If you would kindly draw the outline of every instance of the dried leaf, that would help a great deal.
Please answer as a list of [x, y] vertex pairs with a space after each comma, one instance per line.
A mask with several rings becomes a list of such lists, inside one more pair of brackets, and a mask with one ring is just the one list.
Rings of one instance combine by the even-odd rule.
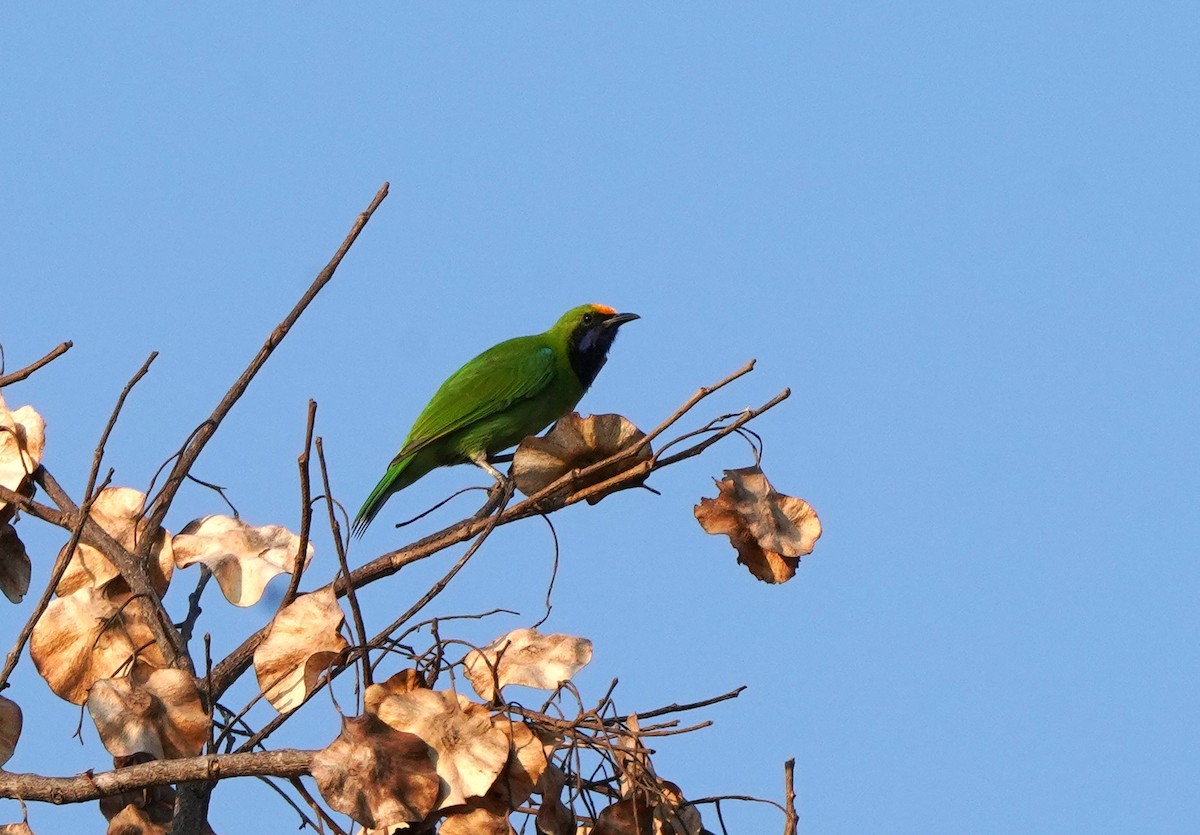
[[127, 593], [115, 599], [93, 588], [82, 588], [71, 594], [51, 601], [33, 629], [30, 644], [30, 654], [39, 672], [58, 696], [80, 706], [86, 701], [89, 690], [96, 681], [133, 673], [143, 667], [165, 667], [166, 663], [155, 641], [147, 619], [155, 616], [146, 602]]
[[442, 783], [434, 766], [435, 753], [424, 741], [412, 734], [393, 729], [373, 714], [367, 713], [357, 717], [343, 718], [341, 733], [332, 743], [314, 756], [311, 772], [323, 797], [330, 806], [370, 828], [387, 828], [397, 823], [421, 821], [435, 808]]
[[[616, 414], [595, 415], [584, 418], [573, 412], [560, 419], [545, 436], [526, 438], [515, 452], [511, 475], [518, 490], [528, 496], [536, 493], [571, 471], [585, 468], [610, 457], [644, 438], [645, 434], [624, 417]], [[650, 460], [654, 454], [647, 443], [633, 458], [602, 468], [588, 479], [588, 483], [599, 483]], [[589, 504], [600, 502], [603, 494], [587, 498]]]
[[268, 628], [268, 634], [254, 651], [254, 665], [259, 685], [264, 695], [280, 713], [287, 713], [300, 705], [316, 685], [321, 672], [334, 663], [347, 646], [347, 640], [338, 632], [345, 618], [331, 588], [298, 597], [275, 616]]
[[126, 757], [141, 752], [159, 759], [199, 756], [207, 737], [207, 719], [194, 678], [178, 669], [140, 670], [129, 676], [98, 681], [93, 685], [87, 700], [87, 706], [103, 743], [112, 755]]
[[0, 825], [0, 835], [35, 835], [26, 822], [24, 822]]
[[566, 775], [561, 769], [552, 765], [543, 772], [539, 786], [542, 801], [535, 819], [537, 831], [545, 835], [573, 835], [576, 831], [575, 816], [563, 802], [561, 795], [566, 782]]
[[[101, 491], [90, 509], [89, 517], [101, 528], [131, 553], [137, 553], [146, 522], [142, 515], [146, 496], [133, 488], [110, 487]], [[118, 569], [99, 550], [81, 542], [72, 555], [71, 560], [56, 589], [56, 595], [65, 596], [85, 587], [103, 589], [120, 576]], [[160, 596], [166, 592], [174, 567], [170, 538], [166, 531], [160, 531], [146, 567], [152, 586]], [[127, 584], [121, 583], [117, 587], [123, 590]]]
[[405, 693], [415, 689], [428, 689], [417, 670], [411, 668], [402, 670], [391, 676], [386, 681], [369, 685], [366, 689], [364, 697], [364, 704], [366, 712], [377, 713], [379, 706], [387, 696], [396, 694]]
[[500, 802], [489, 799], [478, 799], [472, 801], [460, 809], [453, 810], [447, 814], [438, 829], [438, 835], [516, 835], [508, 820], [509, 809]]
[[497, 685], [501, 688], [508, 684], [514, 684], [552, 691], [560, 682], [568, 680], [592, 659], [592, 644], [588, 639], [562, 634], [543, 635], [535, 629], [516, 629], [481, 649], [471, 651], [464, 659], [464, 670], [477, 694], [489, 701], [494, 698]]
[[487, 793], [487, 797], [499, 801], [504, 808], [509, 810], [516, 809], [532, 795], [543, 773], [550, 764], [550, 759], [560, 738], [550, 733], [539, 733], [524, 722], [515, 722], [501, 714], [493, 714], [491, 718], [492, 725], [509, 739], [510, 748], [506, 766]]
[[653, 809], [640, 799], [629, 798], [613, 804], [603, 809], [597, 817], [590, 835], [661, 835], [661, 831], [656, 823]]
[[[208, 567], [215, 576], [226, 599], [237, 606], [248, 607], [258, 602], [268, 582], [278, 574], [295, 572], [301, 537], [278, 525], [253, 527], [238, 519], [221, 515], [211, 515], [193, 521], [172, 539], [175, 564], [180, 569], [198, 562]], [[307, 567], [313, 553], [313, 546], [308, 542], [304, 562]]]
[[726, 534], [739, 554], [738, 558], [758, 579], [772, 583], [785, 582], [794, 576], [801, 557], [810, 553], [821, 534], [821, 525], [816, 513], [808, 503], [802, 499], [777, 493], [758, 467], [725, 470], [725, 478], [716, 482], [720, 492], [716, 499], [704, 498], [695, 508], [695, 517], [709, 534]]
[[620, 794], [624, 799], [639, 793], [645, 794], [646, 787], [657, 787], [658, 781], [646, 747], [640, 742], [640, 726], [637, 714], [630, 714], [625, 721], [625, 732], [619, 734], [612, 744], [613, 754], [619, 777]]
[[18, 704], [7, 698], [0, 696], [0, 767], [9, 761], [13, 754], [21, 733], [23, 721], [22, 712]]
[[12, 525], [7, 522], [0, 522], [0, 589], [11, 603], [20, 603], [28, 591], [31, 574], [31, 562], [21, 541]]
[[[117, 820], [117, 829], [110, 828], [110, 832], [162, 831], [152, 827], [166, 826], [168, 831], [173, 818], [176, 792], [172, 786], [164, 785], [131, 790], [100, 798], [99, 803], [101, 812], [108, 821]], [[113, 757], [114, 768], [118, 769], [154, 761], [154, 757], [144, 753]], [[131, 811], [126, 811], [127, 807], [132, 807]], [[205, 833], [212, 832], [206, 828]]]
[[[0, 485], [28, 496], [32, 495], [32, 481], [30, 477], [40, 464], [44, 448], [45, 421], [31, 406], [23, 406], [14, 411], [8, 409], [2, 396], [0, 396]], [[0, 523], [12, 518], [13, 509], [6, 502], [0, 501]]]
[[468, 799], [485, 795], [507, 763], [510, 745], [507, 735], [492, 725], [487, 709], [451, 691], [418, 690], [387, 696], [378, 705], [377, 716], [395, 730], [412, 733], [424, 740], [437, 752], [436, 763], [438, 773], [442, 780], [442, 796], [437, 808], [441, 809], [462, 804]]
[[146, 807], [130, 804], [124, 807], [110, 819], [105, 835], [169, 835], [172, 829], [173, 805], [168, 809], [161, 804]]
[[673, 782], [664, 780], [659, 782], [660, 802], [655, 809], [655, 817], [659, 822], [664, 835], [702, 835], [704, 830], [700, 814], [695, 806], [687, 803], [679, 787]]

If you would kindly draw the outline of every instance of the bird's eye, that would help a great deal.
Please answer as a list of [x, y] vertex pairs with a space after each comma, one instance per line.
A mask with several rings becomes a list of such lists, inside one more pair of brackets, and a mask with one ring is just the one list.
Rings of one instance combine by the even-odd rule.
[[590, 325], [594, 320], [594, 314], [590, 313], [586, 313], [581, 320], [584, 325]]

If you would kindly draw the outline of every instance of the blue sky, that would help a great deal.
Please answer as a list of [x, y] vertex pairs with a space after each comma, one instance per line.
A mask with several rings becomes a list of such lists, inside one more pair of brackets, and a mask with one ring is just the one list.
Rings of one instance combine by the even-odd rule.
[[[108, 451], [118, 484], [141, 486], [216, 402], [385, 180], [393, 190], [352, 253], [203, 455], [195, 474], [224, 485], [247, 520], [297, 524], [296, 466], [308, 397], [315, 398], [337, 496], [357, 507], [437, 383], [476, 352], [506, 337], [543, 330], [567, 307], [594, 300], [643, 315], [624, 330], [582, 411], [620, 412], [648, 428], [694, 391], [756, 356], [759, 369], [710, 408], [733, 411], [791, 386], [793, 398], [761, 420], [767, 473], [779, 489], [811, 500], [827, 532], [788, 586], [758, 584], [691, 517], [721, 469], [750, 463], [736, 440], [652, 479], [662, 497], [633, 492], [559, 515], [562, 561], [549, 628], [592, 637], [597, 657], [578, 681], [596, 699], [616, 676], [621, 709], [642, 710], [750, 685], [743, 697], [704, 712], [716, 727], [659, 745], [658, 770], [694, 797], [732, 792], [782, 797], [782, 760], [795, 756], [802, 832], [1186, 832], [1198, 817], [1198, 517], [1200, 118], [1200, 11], [1191, 3], [872, 3], [415, 5], [6, 8], [0, 15], [0, 278], [0, 340], [14, 369], [68, 338], [75, 349], [4, 398], [37, 406], [50, 423], [46, 465], [77, 492], [116, 393], [152, 349], [161, 355], [132, 397]], [[523, 616], [462, 627], [478, 643], [539, 618], [551, 552], [545, 525], [532, 521], [500, 532], [442, 601], [440, 613], [511, 607]], [[70, 737], [76, 724], [24, 662], [8, 694], [26, 708], [26, 737], [8, 768], [57, 774], [104, 767], [89, 722], [83, 749]], [[221, 833], [246, 830], [233, 801], [253, 802], [288, 832], [296, 820], [259, 785], [221, 788], [212, 820]], [[434, 474], [387, 506], [396, 520], [481, 477], [464, 467]], [[378, 624], [417, 597], [445, 559], [372, 592]], [[232, 611], [213, 598], [206, 613], [217, 651], [262, 622], [270, 608]], [[781, 817], [766, 807], [729, 804], [724, 815], [734, 833], [782, 831]], [[95, 809], [32, 809], [35, 832], [97, 826]], [[63, 538], [29, 521], [21, 527], [42, 581]], [[287, 744], [318, 746], [337, 731], [332, 711], [321, 707]], [[214, 496], [185, 490], [168, 526], [220, 509]], [[380, 522], [350, 555], [360, 563], [398, 542]], [[2, 634], [15, 634], [26, 608], [0, 612]], [[317, 570], [333, 572], [329, 539], [318, 540]], [[177, 605], [192, 583], [183, 574], [171, 592]]]

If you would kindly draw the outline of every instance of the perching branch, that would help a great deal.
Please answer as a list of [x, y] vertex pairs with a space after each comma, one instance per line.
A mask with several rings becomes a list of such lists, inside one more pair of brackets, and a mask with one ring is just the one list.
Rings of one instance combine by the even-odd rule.
[[[755, 364], [751, 361], [737, 371], [712, 386], [701, 388], [670, 416], [637, 444], [583, 469], [567, 473], [534, 495], [491, 516], [465, 519], [402, 548], [383, 554], [351, 572], [348, 584], [357, 589], [400, 571], [404, 566], [429, 557], [447, 548], [477, 536], [486, 529], [497, 527], [536, 515], [550, 513], [593, 497], [640, 485], [649, 473], [698, 454], [718, 440], [736, 432], [739, 428], [786, 399], [791, 392], [785, 390], [757, 408], [744, 411], [733, 422], [714, 430], [710, 436], [692, 446], [664, 459], [644, 461], [598, 483], [589, 483], [589, 477], [602, 470], [635, 458], [636, 452], [676, 422], [702, 400], [734, 380], [750, 372]], [[265, 628], [246, 638], [242, 644], [213, 668], [213, 699], [220, 697], [249, 667], [254, 651], [265, 635]], [[321, 588], [332, 587], [340, 597], [346, 594], [348, 586], [343, 577]]]

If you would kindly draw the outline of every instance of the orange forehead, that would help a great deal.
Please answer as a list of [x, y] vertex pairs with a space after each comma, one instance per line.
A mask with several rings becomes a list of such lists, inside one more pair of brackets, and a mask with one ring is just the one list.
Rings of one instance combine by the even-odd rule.
[[593, 304], [592, 307], [595, 311], [603, 315], [608, 316], [616, 315], [616, 310], [608, 306], [600, 304]]

